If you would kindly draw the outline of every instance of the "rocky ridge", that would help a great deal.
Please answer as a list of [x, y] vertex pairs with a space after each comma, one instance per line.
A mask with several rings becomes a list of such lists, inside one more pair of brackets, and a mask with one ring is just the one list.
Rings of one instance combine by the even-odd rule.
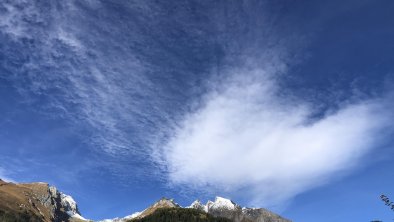
[[[204, 205], [198, 200], [194, 201], [191, 205], [185, 208], [196, 209], [214, 216], [227, 218], [235, 222], [292, 222], [272, 212], [262, 208], [250, 208], [242, 207], [230, 200], [222, 197], [216, 197], [214, 201], [209, 201]], [[182, 208], [179, 204], [175, 203], [173, 199], [163, 198], [143, 211], [132, 214], [123, 218], [108, 219], [98, 222], [126, 222], [131, 221], [134, 219], [139, 219], [151, 214], [157, 209], [166, 208]]]

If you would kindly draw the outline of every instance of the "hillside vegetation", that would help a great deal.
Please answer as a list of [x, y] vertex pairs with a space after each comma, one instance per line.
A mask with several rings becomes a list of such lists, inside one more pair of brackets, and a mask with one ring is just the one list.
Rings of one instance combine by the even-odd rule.
[[231, 222], [231, 220], [225, 218], [219, 217], [215, 217], [204, 212], [195, 209], [183, 208], [161, 208], [163, 209], [158, 209], [153, 213], [145, 217], [137, 219], [132, 219], [127, 222]]

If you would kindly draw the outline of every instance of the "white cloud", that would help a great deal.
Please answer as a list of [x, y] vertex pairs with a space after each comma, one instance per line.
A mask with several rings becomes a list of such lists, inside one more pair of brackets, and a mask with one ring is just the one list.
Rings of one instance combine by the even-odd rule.
[[238, 69], [230, 72], [231, 78], [221, 83], [220, 89], [213, 89], [205, 98], [204, 104], [197, 110], [188, 114], [170, 139], [163, 152], [170, 182], [174, 185], [180, 185], [200, 191], [211, 191], [215, 193], [227, 193], [249, 199], [251, 204], [273, 206], [281, 203], [310, 188], [321, 184], [338, 173], [351, 167], [365, 154], [370, 150], [378, 139], [378, 132], [386, 126], [388, 115], [377, 100], [362, 101], [355, 103], [344, 104], [341, 108], [316, 120], [310, 118], [314, 111], [311, 104], [292, 98], [284, 97], [274, 77], [279, 74], [277, 68], [261, 69]]

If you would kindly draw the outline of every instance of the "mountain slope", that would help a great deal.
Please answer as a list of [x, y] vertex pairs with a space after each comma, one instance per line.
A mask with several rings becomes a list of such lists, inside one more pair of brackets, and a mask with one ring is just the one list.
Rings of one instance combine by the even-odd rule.
[[141, 221], [145, 220], [140, 220], [153, 214], [158, 211], [163, 213], [168, 211], [168, 214], [179, 211], [182, 212], [181, 209], [190, 209], [195, 210], [201, 213], [218, 218], [225, 218], [231, 221], [236, 222], [290, 222], [290, 220], [284, 218], [274, 213], [262, 208], [243, 208], [232, 201], [228, 199], [220, 197], [216, 197], [214, 201], [208, 201], [205, 205], [197, 200], [192, 203], [189, 207], [183, 208], [177, 204], [171, 199], [163, 198], [140, 213], [140, 212], [135, 213], [129, 216], [122, 218], [108, 219], [100, 222], [118, 222]]
[[184, 222], [231, 222], [231, 220], [226, 218], [219, 217], [215, 217], [211, 215], [201, 211], [195, 209], [185, 208], [175, 207], [177, 208], [171, 207], [173, 208], [163, 208], [155, 210], [154, 212], [144, 217], [127, 220], [127, 222]]
[[87, 221], [82, 217], [81, 217], [75, 201], [71, 197], [60, 192], [54, 187], [49, 186], [47, 183], [38, 183], [20, 184], [10, 183], [0, 180], [0, 222], [12, 222], [16, 221], [21, 222], [27, 221], [32, 222], [71, 222]]
[[208, 201], [206, 205], [203, 205], [198, 201], [193, 202], [189, 208], [199, 209], [211, 215], [218, 217], [222, 217], [227, 218], [235, 222], [290, 222], [290, 221], [274, 213], [263, 208], [243, 208], [232, 201], [228, 199], [220, 197], [216, 197], [214, 201]]
[[152, 214], [159, 209], [168, 208], [180, 208], [180, 205], [179, 205], [172, 200], [174, 199], [169, 199], [163, 198], [161, 199], [146, 209], [139, 214], [133, 214], [136, 215], [136, 218], [142, 218]]

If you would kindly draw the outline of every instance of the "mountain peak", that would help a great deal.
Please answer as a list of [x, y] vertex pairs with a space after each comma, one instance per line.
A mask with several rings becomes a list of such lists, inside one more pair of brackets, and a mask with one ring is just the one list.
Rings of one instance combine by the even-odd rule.
[[148, 208], [146, 209], [140, 213], [136, 214], [137, 219], [138, 218], [141, 218], [151, 214], [158, 209], [163, 208], [178, 208], [181, 206], [176, 203], [175, 203], [173, 199], [171, 199], [163, 197], [164, 198], [162, 198]]
[[238, 206], [238, 205], [234, 203], [234, 202], [229, 199], [224, 198], [222, 197], [216, 196], [214, 202], [208, 202], [207, 204], [208, 210], [212, 208], [222, 208], [231, 210], [235, 210]]
[[205, 205], [202, 204], [199, 200], [195, 200], [188, 208], [191, 208], [199, 210], [206, 212], [207, 212]]
[[181, 207], [176, 203], [174, 201], [174, 199], [171, 199], [164, 197], [162, 198], [153, 205], [153, 206], [162, 207]]

